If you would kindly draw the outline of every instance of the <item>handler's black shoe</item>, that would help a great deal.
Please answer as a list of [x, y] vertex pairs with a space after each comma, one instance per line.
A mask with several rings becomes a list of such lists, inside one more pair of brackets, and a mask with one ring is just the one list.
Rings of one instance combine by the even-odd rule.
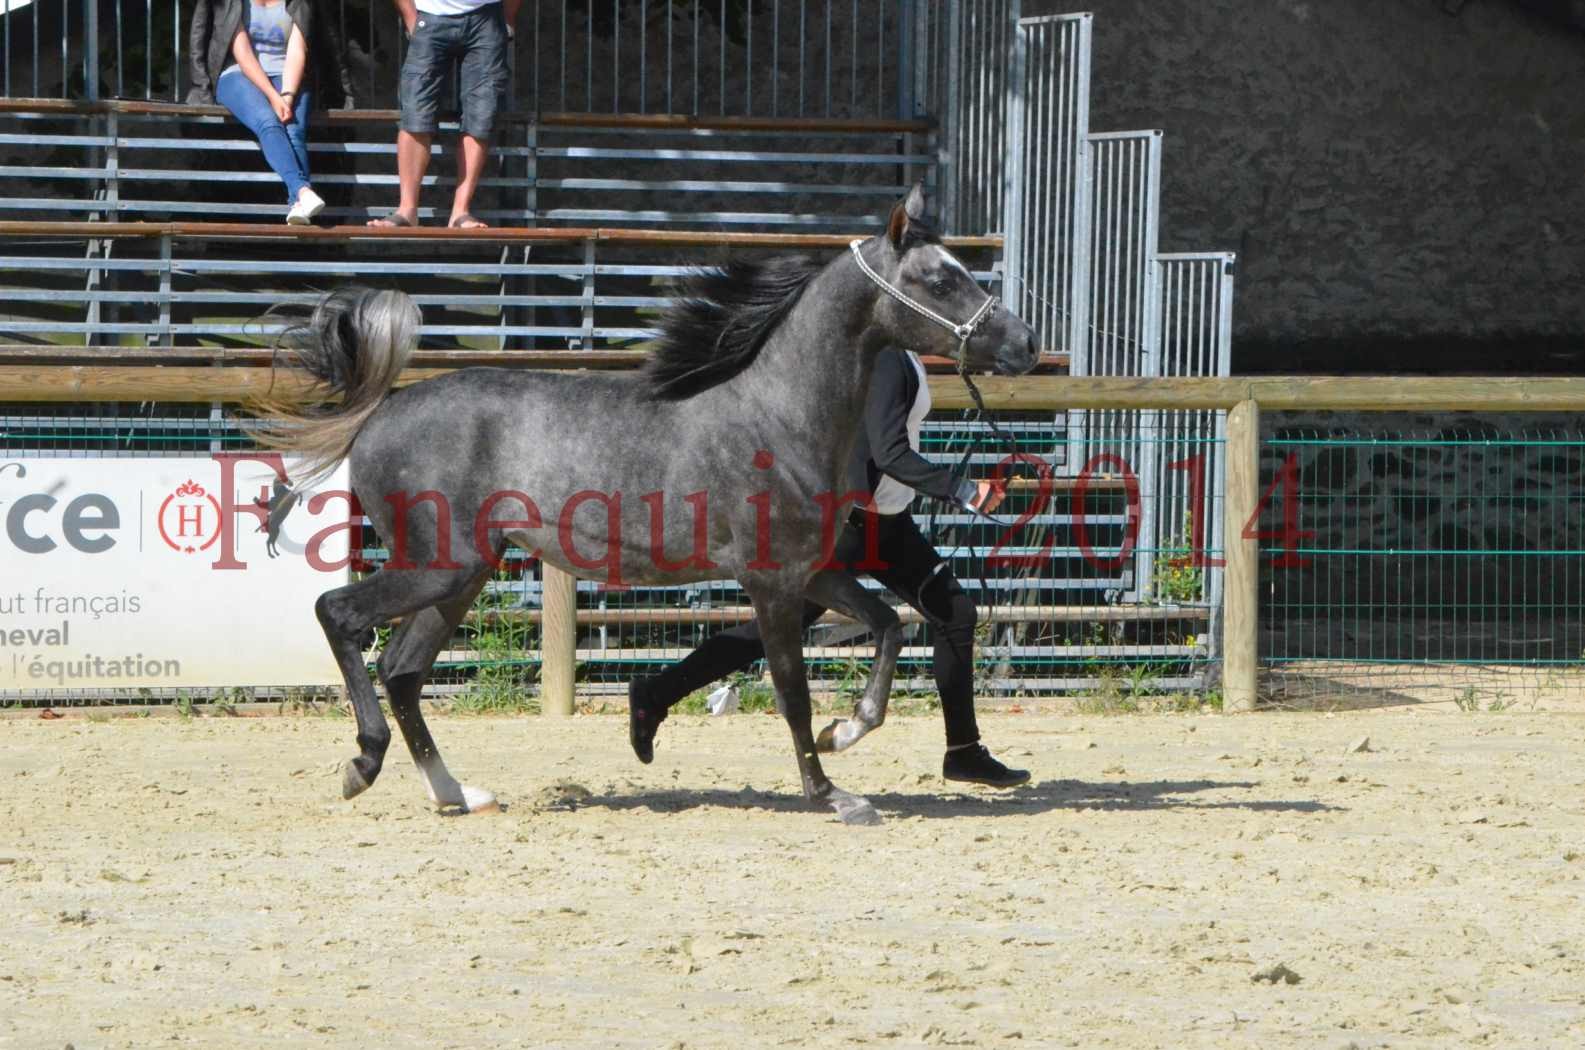
[[947, 751], [943, 761], [943, 776], [946, 780], [974, 783], [990, 787], [1009, 788], [1029, 781], [1030, 775], [1026, 770], [1010, 769], [994, 758], [981, 743], [970, 746]]
[[631, 747], [641, 762], [647, 764], [653, 762], [653, 741], [659, 725], [666, 718], [667, 710], [665, 706], [654, 705], [650, 699], [643, 679], [635, 679], [629, 683], [629, 731]]

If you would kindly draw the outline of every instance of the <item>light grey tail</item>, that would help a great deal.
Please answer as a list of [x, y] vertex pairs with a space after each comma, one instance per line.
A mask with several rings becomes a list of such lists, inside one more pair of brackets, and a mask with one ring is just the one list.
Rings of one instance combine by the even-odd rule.
[[289, 353], [292, 364], [313, 379], [313, 384], [294, 384], [284, 391], [272, 390], [253, 405], [257, 418], [244, 429], [264, 446], [304, 456], [295, 480], [297, 487], [323, 476], [348, 454], [362, 426], [396, 383], [416, 344], [422, 317], [416, 305], [404, 292], [353, 286], [334, 290], [318, 303], [306, 323], [287, 329], [278, 344]]

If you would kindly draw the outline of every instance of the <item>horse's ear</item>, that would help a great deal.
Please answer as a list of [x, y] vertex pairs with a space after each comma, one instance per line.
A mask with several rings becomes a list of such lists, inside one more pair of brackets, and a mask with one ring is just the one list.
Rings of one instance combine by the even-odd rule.
[[903, 245], [911, 222], [921, 219], [924, 215], [925, 201], [922, 183], [915, 183], [905, 199], [894, 207], [889, 218], [887, 232], [888, 239], [894, 248], [900, 249]]
[[902, 245], [907, 234], [909, 219], [903, 202], [899, 202], [892, 210], [889, 219], [887, 229], [887, 237], [889, 242], [894, 249], [901, 249]]

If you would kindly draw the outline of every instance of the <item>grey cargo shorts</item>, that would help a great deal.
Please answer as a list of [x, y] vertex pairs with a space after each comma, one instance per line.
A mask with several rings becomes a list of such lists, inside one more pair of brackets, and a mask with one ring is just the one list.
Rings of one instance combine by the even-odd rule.
[[460, 62], [460, 120], [462, 133], [486, 141], [492, 133], [496, 111], [509, 83], [506, 56], [508, 41], [501, 3], [490, 3], [463, 15], [440, 16], [419, 12], [401, 74], [399, 90], [400, 128], [414, 134], [434, 134], [439, 128], [439, 103], [454, 62]]

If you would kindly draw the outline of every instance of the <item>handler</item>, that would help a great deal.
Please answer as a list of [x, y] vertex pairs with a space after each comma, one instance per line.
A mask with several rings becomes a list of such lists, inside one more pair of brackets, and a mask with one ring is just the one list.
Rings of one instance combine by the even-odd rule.
[[[924, 537], [908, 511], [916, 491], [970, 509], [989, 513], [1003, 500], [1004, 489], [990, 481], [963, 479], [923, 458], [917, 450], [921, 425], [932, 405], [923, 365], [914, 352], [888, 349], [878, 354], [863, 420], [848, 467], [852, 489], [873, 494], [875, 515], [856, 507], [836, 543], [833, 558], [841, 564], [860, 564], [873, 521], [880, 563], [886, 567], [871, 574], [925, 617], [934, 630], [933, 669], [947, 731], [943, 778], [1005, 788], [1028, 781], [1028, 771], [1007, 768], [981, 743], [973, 703], [973, 653], [976, 607], [931, 543]], [[765, 654], [756, 623], [752, 621], [711, 636], [688, 656], [653, 676], [636, 679], [629, 685], [630, 743], [641, 762], [652, 762], [654, 736], [670, 707], [692, 692], [731, 673], [745, 669]], [[827, 610], [807, 601], [803, 621], [806, 629]]]

